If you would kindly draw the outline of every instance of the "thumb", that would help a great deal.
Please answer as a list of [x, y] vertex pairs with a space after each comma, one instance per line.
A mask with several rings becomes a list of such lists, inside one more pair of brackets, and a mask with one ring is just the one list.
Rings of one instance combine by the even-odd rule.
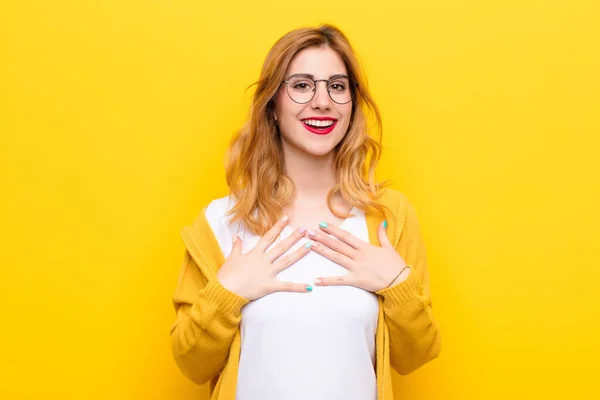
[[385, 220], [379, 225], [378, 232], [378, 236], [381, 247], [392, 248], [394, 248], [393, 247], [388, 238], [387, 233], [387, 221]]
[[233, 240], [232, 250], [230, 256], [239, 255], [242, 253], [243, 243], [242, 244], [242, 239], [240, 238], [236, 235], [234, 235], [232, 240]]

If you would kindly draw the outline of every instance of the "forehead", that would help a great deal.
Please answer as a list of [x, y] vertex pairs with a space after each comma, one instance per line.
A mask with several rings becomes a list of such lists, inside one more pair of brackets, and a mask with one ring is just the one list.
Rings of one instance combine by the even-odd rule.
[[343, 61], [338, 53], [328, 47], [312, 47], [303, 50], [297, 53], [292, 60], [286, 72], [286, 76], [297, 74], [308, 74], [312, 75], [317, 79], [326, 79], [334, 75], [342, 74], [347, 75], [347, 70]]

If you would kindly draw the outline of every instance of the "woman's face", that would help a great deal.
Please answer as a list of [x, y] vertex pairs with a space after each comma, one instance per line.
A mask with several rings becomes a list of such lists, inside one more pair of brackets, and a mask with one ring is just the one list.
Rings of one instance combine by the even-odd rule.
[[[342, 104], [335, 103], [327, 92], [327, 82], [322, 81], [316, 82], [316, 92], [311, 100], [304, 104], [300, 104], [292, 99], [288, 92], [297, 100], [304, 102], [313, 94], [308, 85], [315, 85], [308, 77], [298, 77], [298, 74], [310, 76], [315, 80], [328, 80], [332, 77], [348, 75], [342, 58], [333, 50], [328, 47], [311, 47], [298, 52], [292, 60], [285, 75], [285, 80], [295, 76], [294, 82], [282, 83], [275, 98], [275, 118], [278, 123], [283, 146], [292, 146], [301, 151], [316, 156], [322, 156], [330, 153], [346, 134], [350, 121], [352, 110], [352, 101]], [[351, 90], [348, 80], [343, 78], [330, 80], [330, 90], [337, 102], [345, 102], [347, 93]]]

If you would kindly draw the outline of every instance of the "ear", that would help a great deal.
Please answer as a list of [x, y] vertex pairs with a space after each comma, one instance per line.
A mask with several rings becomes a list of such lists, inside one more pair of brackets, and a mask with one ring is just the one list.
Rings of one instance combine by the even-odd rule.
[[272, 114], [275, 124], [278, 124], [278, 120], [276, 108], [276, 104], [274, 100], [271, 100], [269, 103], [268, 108]]

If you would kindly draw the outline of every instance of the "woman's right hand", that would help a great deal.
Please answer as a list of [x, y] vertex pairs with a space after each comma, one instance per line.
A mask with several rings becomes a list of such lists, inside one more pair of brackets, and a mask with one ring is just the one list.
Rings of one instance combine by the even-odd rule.
[[242, 254], [243, 242], [236, 234], [233, 238], [233, 247], [230, 255], [217, 273], [217, 278], [224, 287], [234, 293], [251, 301], [257, 299], [273, 292], [298, 292], [307, 293], [311, 285], [278, 281], [276, 275], [310, 252], [310, 242], [284, 257], [279, 257], [306, 235], [304, 229], [297, 229], [284, 240], [279, 243], [267, 252], [268, 248], [275, 240], [287, 224], [288, 220], [287, 216], [281, 219], [266, 232], [255, 247], [247, 253]]

